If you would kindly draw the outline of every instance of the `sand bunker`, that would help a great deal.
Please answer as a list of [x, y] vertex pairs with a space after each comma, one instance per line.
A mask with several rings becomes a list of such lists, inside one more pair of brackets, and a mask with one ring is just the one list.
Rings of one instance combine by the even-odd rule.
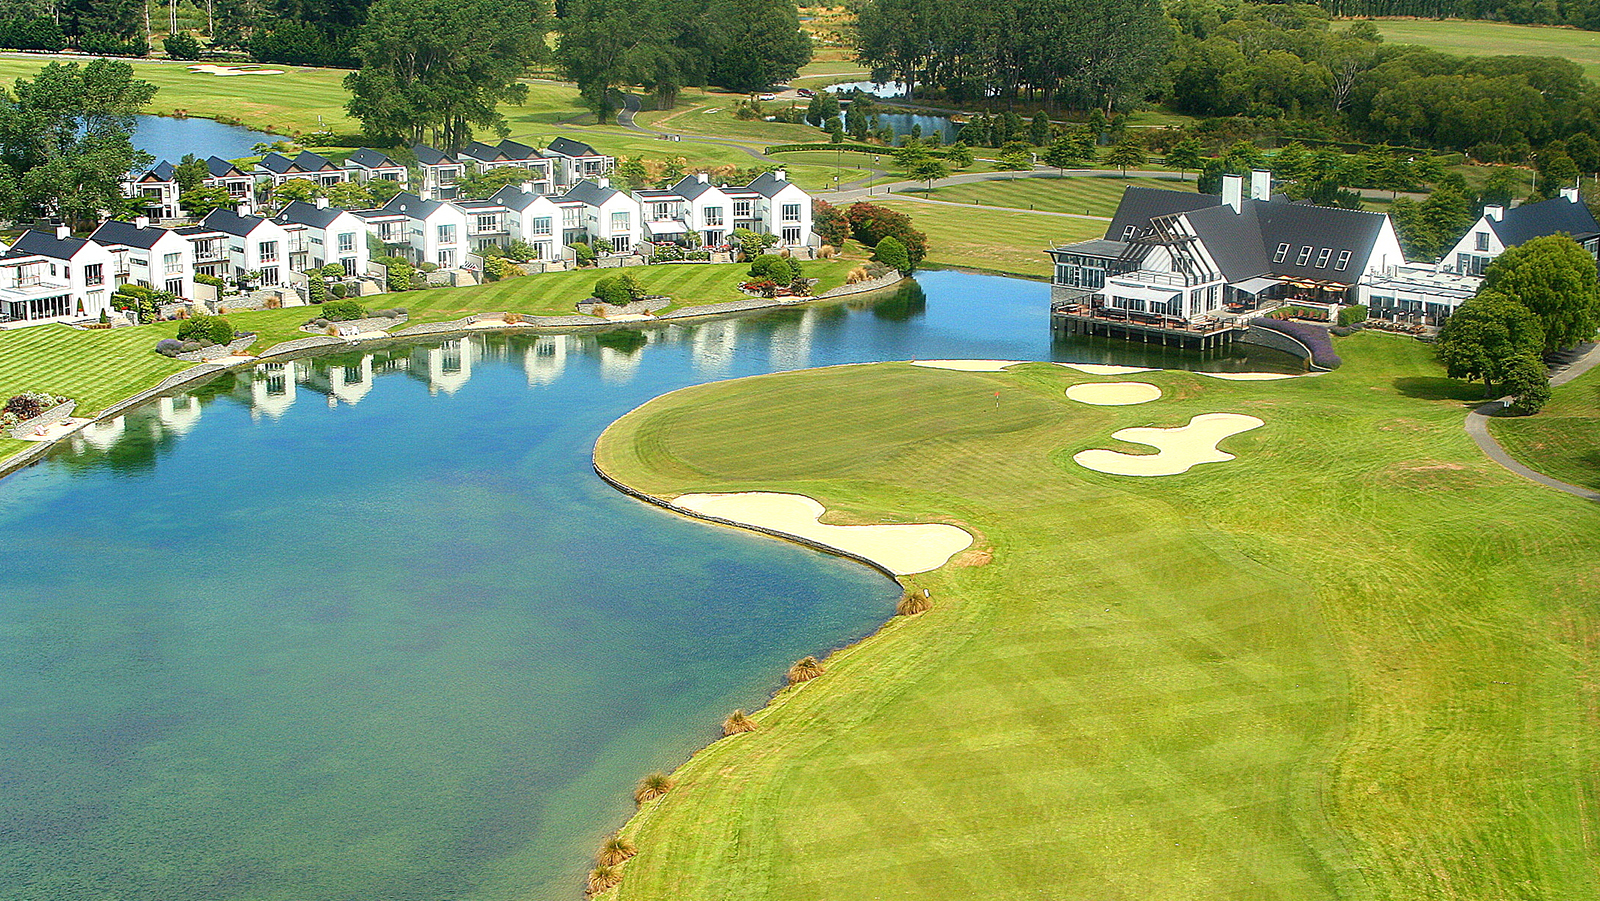
[[1213, 378], [1234, 381], [1265, 381], [1298, 378], [1309, 374], [1289, 374], [1262, 372], [1197, 372], [1197, 374]]
[[1055, 364], [1086, 374], [1095, 375], [1118, 375], [1158, 371], [1158, 370], [1150, 368], [1108, 364], [1092, 364], [1059, 363]]
[[1132, 405], [1150, 402], [1159, 399], [1162, 395], [1161, 390], [1153, 384], [1138, 382], [1117, 382], [1115, 383], [1087, 383], [1070, 386], [1066, 390], [1066, 396], [1075, 401], [1091, 405], [1110, 406]]
[[200, 64], [186, 67], [191, 71], [202, 74], [209, 74], [219, 76], [270, 75], [283, 75], [285, 70], [264, 68], [257, 66], [229, 66], [210, 64]]
[[773, 492], [747, 492], [724, 494], [687, 494], [674, 499], [673, 505], [684, 510], [741, 524], [759, 527], [802, 538], [871, 560], [898, 575], [908, 575], [936, 569], [973, 543], [972, 535], [952, 525], [930, 523], [912, 524], [843, 526], [818, 523], [825, 510], [822, 504], [807, 496]]
[[920, 367], [972, 372], [999, 372], [1010, 366], [1017, 365], [1023, 361], [975, 360], [928, 360], [924, 361], [912, 361], [911, 365]]
[[1234, 456], [1216, 449], [1222, 439], [1265, 425], [1261, 419], [1246, 415], [1222, 413], [1196, 415], [1187, 426], [1176, 428], [1130, 428], [1116, 431], [1112, 438], [1156, 447], [1159, 452], [1152, 455], [1135, 455], [1100, 449], [1084, 450], [1072, 458], [1081, 466], [1109, 474], [1133, 476], [1156, 476], [1180, 474], [1199, 464], [1232, 460]]

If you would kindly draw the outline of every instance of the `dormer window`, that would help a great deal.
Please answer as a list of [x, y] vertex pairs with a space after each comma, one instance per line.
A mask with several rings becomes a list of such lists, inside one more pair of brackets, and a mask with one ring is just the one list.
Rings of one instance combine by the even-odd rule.
[[1281, 263], [1286, 259], [1290, 249], [1290, 244], [1286, 243], [1280, 243], [1277, 248], [1273, 261], [1275, 263]]
[[1135, 235], [1137, 231], [1137, 225], [1130, 225], [1125, 226], [1122, 240], [1125, 241], [1131, 240]]
[[1299, 252], [1296, 265], [1301, 266], [1305, 266], [1309, 261], [1314, 248], [1307, 246], [1302, 246]]
[[1318, 254], [1316, 268], [1326, 268], [1331, 257], [1332, 253], [1331, 248], [1322, 248]]
[[1347, 267], [1350, 261], [1352, 254], [1350, 250], [1343, 250], [1340, 253], [1335, 266], [1336, 271], [1344, 271]]
[[1490, 248], [1489, 241], [1489, 236], [1487, 232], [1477, 232], [1475, 235], [1475, 250], [1487, 252]]

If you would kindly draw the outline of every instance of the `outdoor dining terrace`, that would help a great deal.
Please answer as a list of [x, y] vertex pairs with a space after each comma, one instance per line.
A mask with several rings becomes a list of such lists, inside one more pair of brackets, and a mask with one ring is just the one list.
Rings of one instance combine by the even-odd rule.
[[1056, 334], [1113, 337], [1142, 342], [1207, 350], [1223, 347], [1231, 344], [1237, 332], [1244, 330], [1245, 325], [1227, 317], [1205, 317], [1193, 320], [1155, 313], [1120, 309], [1083, 301], [1057, 300], [1051, 306], [1052, 329]]

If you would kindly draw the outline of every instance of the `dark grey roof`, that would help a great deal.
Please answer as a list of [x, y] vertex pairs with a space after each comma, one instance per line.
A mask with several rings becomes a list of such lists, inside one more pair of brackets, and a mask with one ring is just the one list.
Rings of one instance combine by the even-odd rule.
[[498, 160], [521, 161], [532, 159], [543, 159], [542, 154], [529, 146], [508, 140], [503, 140], [497, 145], [490, 145], [475, 141], [461, 151], [461, 155], [485, 162]]
[[189, 225], [187, 226], [180, 226], [171, 230], [176, 233], [187, 238], [202, 235], [214, 234], [217, 231], [200, 225]]
[[352, 163], [361, 167], [370, 169], [399, 167], [399, 164], [382, 152], [368, 148], [360, 148], [347, 158], [347, 163]]
[[205, 162], [212, 178], [222, 178], [230, 176], [241, 176], [245, 174], [233, 163], [214, 155], [207, 158]]
[[564, 137], [556, 137], [549, 142], [547, 148], [550, 152], [569, 157], [590, 156], [599, 156], [598, 151], [588, 144]]
[[266, 154], [258, 164], [259, 167], [275, 174], [283, 174], [290, 171], [294, 166], [294, 161], [277, 152]]
[[1182, 215], [1186, 218], [1227, 281], [1236, 282], [1264, 274], [1270, 270], [1270, 258], [1263, 250], [1263, 228], [1258, 213], [1259, 204], [1253, 201], [1242, 205], [1236, 214], [1230, 207], [1218, 205], [1193, 210], [1162, 218], [1164, 222]]
[[344, 211], [340, 208], [330, 206], [320, 207], [313, 203], [295, 201], [286, 206], [275, 219], [279, 224], [297, 224], [326, 230]]
[[133, 223], [115, 220], [109, 220], [102, 223], [91, 236], [91, 239], [103, 245], [117, 244], [149, 249], [169, 232], [166, 228], [154, 227], [137, 228]]
[[590, 206], [600, 206], [619, 193], [616, 189], [600, 186], [598, 182], [585, 178], [574, 185], [558, 199], [558, 202], [581, 202]]
[[253, 216], [241, 216], [232, 210], [218, 208], [209, 213], [202, 219], [200, 224], [209, 230], [218, 231], [237, 236], [248, 236], [252, 231], [266, 220]]
[[261, 168], [278, 175], [287, 174], [294, 171], [315, 172], [335, 168], [327, 159], [310, 151], [301, 151], [292, 160], [276, 152], [267, 154], [259, 164]]
[[690, 200], [697, 198], [712, 187], [708, 181], [702, 182], [696, 175], [688, 175], [670, 187], [671, 193]]
[[305, 171], [321, 171], [337, 168], [327, 159], [308, 150], [303, 150], [293, 160], [295, 165]]
[[403, 192], [396, 195], [381, 208], [384, 213], [393, 214], [402, 213], [415, 219], [425, 219], [445, 204], [440, 202], [424, 200], [414, 193]]
[[1500, 221], [1490, 221], [1490, 226], [1506, 247], [1516, 246], [1534, 238], [1560, 233], [1564, 233], [1580, 241], [1600, 234], [1600, 225], [1585, 203], [1568, 201], [1564, 196], [1524, 205], [1506, 211]]
[[[1280, 243], [1290, 243], [1291, 251], [1283, 263], [1270, 263], [1271, 272], [1276, 275], [1356, 284], [1365, 271], [1387, 217], [1381, 213], [1276, 201], [1264, 202], [1246, 200], [1244, 206], [1255, 208], [1260, 222], [1262, 249], [1270, 262]], [[1312, 255], [1304, 266], [1298, 264], [1300, 247], [1313, 247]], [[1339, 257], [1347, 249], [1352, 255], [1343, 271], [1335, 268]], [[1323, 248], [1331, 249], [1330, 260], [1321, 268], [1316, 265]]]
[[1126, 242], [1106, 239], [1092, 239], [1084, 241], [1057, 247], [1052, 253], [1060, 252], [1071, 253], [1110, 259], [1115, 259], [1121, 256], [1128, 246]]
[[13, 257], [37, 254], [56, 259], [71, 259], [88, 243], [87, 239], [73, 237], [59, 238], [52, 232], [29, 230], [22, 234], [5, 256]]
[[1122, 240], [1127, 228], [1131, 224], [1137, 228], [1135, 233], [1142, 232], [1153, 218], [1221, 205], [1221, 197], [1193, 192], [1135, 186], [1130, 186], [1125, 191], [1105, 235], [1108, 240]]
[[426, 166], [443, 165], [456, 165], [457, 161], [446, 154], [427, 145], [417, 144], [410, 149], [420, 164]]
[[506, 185], [489, 198], [496, 203], [512, 209], [521, 210], [525, 209], [542, 195], [530, 191], [524, 192], [519, 185]]
[[162, 160], [145, 172], [141, 177], [141, 181], [151, 178], [163, 182], [167, 182], [172, 181], [175, 175], [175, 168], [171, 163], [166, 160]]
[[784, 179], [778, 179], [773, 173], [769, 172], [758, 176], [749, 183], [747, 187], [765, 197], [771, 198], [794, 183]]

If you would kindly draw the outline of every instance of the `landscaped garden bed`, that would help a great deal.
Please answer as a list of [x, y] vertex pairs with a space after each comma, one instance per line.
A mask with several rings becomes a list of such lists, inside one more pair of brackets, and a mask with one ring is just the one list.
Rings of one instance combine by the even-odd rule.
[[75, 402], [64, 396], [50, 394], [46, 392], [30, 391], [11, 396], [0, 410], [0, 429], [13, 438], [23, 438], [69, 417], [75, 408]]

